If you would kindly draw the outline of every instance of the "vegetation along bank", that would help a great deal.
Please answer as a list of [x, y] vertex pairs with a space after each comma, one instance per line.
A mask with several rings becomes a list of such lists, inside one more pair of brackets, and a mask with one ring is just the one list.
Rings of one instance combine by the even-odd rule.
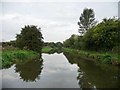
[[20, 60], [24, 60], [24, 61], [38, 58], [39, 54], [36, 52], [29, 50], [21, 50], [17, 49], [19, 50], [8, 50], [10, 51], [7, 50], [2, 52], [2, 68], [7, 68], [14, 64], [15, 63], [19, 60], [20, 62]]
[[76, 49], [64, 48], [63, 51], [72, 55], [77, 56], [75, 57], [80, 57], [85, 59], [92, 60], [99, 63], [109, 64], [116, 65], [120, 65], [120, 55], [114, 53], [108, 52], [99, 52], [91, 51], [77, 50]]
[[93, 10], [94, 9], [87, 9], [87, 8], [83, 10], [83, 12], [80, 17], [78, 23], [79, 27], [78, 32], [79, 30], [80, 35], [74, 35], [76, 34], [71, 35], [71, 37], [65, 40], [63, 43], [64, 48], [68, 48], [63, 50], [72, 53], [74, 53], [83, 57], [85, 56], [86, 57], [95, 59], [103, 63], [109, 63], [115, 65], [119, 65], [120, 63], [120, 54], [119, 56], [120, 50], [120, 37], [119, 39], [120, 33], [120, 19], [118, 18], [112, 17], [114, 18], [105, 18], [100, 22], [95, 21], [95, 14]]

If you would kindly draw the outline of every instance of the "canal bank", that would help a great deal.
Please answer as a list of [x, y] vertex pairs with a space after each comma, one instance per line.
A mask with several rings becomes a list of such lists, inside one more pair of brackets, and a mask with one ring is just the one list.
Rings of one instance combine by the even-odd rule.
[[79, 50], [68, 48], [63, 48], [63, 52], [66, 52], [71, 54], [72, 55], [83, 58], [83, 59], [90, 60], [103, 64], [111, 64], [115, 66], [120, 66], [120, 55], [118, 55], [118, 53], [105, 52], [101, 52], [89, 51]]

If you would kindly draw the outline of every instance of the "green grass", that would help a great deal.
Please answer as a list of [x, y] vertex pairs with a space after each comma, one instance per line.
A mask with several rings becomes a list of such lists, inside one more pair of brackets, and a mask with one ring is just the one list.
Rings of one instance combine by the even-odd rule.
[[49, 46], [44, 46], [42, 49], [42, 53], [47, 53], [51, 52], [54, 48], [53, 48]]
[[2, 67], [2, 51], [0, 51], [0, 70]]
[[2, 52], [2, 67], [4, 68], [5, 67], [9, 67], [13, 64], [14, 64], [15, 61], [20, 60], [26, 60], [24, 61], [37, 58], [39, 55], [38, 53], [32, 51], [24, 50], [7, 50], [9, 51], [6, 50]]
[[100, 63], [114, 64], [116, 65], [120, 64], [120, 55], [116, 54], [118, 53], [105, 52], [101, 52], [89, 51], [79, 50], [67, 48], [64, 48], [64, 52], [67, 52], [73, 54], [77, 56], [85, 57], [86, 58], [95, 60]]

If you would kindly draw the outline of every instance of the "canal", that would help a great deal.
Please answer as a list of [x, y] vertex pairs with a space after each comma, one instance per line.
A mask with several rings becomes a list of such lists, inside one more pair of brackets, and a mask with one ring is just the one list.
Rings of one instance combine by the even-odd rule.
[[95, 62], [88, 60], [81, 59], [80, 57], [75, 57], [67, 53], [61, 53], [59, 54], [56, 53], [52, 54], [42, 54], [42, 58], [35, 60], [27, 60], [26, 62], [20, 61], [11, 66], [10, 68], [2, 69], [2, 87], [5, 88], [120, 88], [120, 68], [118, 67], [113, 66], [109, 65], [100, 65]]

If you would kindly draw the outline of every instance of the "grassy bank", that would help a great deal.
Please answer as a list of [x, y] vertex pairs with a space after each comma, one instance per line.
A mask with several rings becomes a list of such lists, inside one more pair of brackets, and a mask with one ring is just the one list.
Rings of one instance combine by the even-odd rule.
[[32, 51], [24, 50], [3, 50], [2, 55], [2, 67], [5, 68], [6, 66], [6, 68], [12, 65], [12, 63], [13, 65], [15, 61], [20, 60], [28, 60], [37, 58], [39, 55], [38, 53]]
[[[3, 48], [2, 52], [0, 52], [0, 61], [3, 61], [1, 62], [0, 63], [0, 68], [4, 67], [2, 68], [8, 68], [9, 67], [16, 62], [20, 61], [21, 60], [25, 60], [25, 62], [28, 60], [34, 59], [38, 57], [39, 55], [39, 54], [33, 51], [27, 50], [22, 50], [12, 47], [7, 47]], [[51, 53], [55, 51], [55, 48], [49, 47], [51, 46], [47, 46], [42, 48], [42, 53]]]
[[48, 53], [54, 50], [55, 49], [49, 46], [44, 46], [42, 49], [42, 53]]
[[65, 51], [63, 52], [67, 52], [74, 55], [79, 56], [83, 58], [87, 58], [93, 60], [94, 60], [100, 63], [106, 63], [116, 65], [120, 65], [120, 55], [114, 53], [106, 52], [100, 52], [88, 51], [78, 50], [67, 48], [62, 49]]
[[42, 49], [42, 53], [45, 53], [52, 54], [56, 52], [57, 53], [61, 53], [62, 51], [62, 49], [57, 47], [44, 46]]

